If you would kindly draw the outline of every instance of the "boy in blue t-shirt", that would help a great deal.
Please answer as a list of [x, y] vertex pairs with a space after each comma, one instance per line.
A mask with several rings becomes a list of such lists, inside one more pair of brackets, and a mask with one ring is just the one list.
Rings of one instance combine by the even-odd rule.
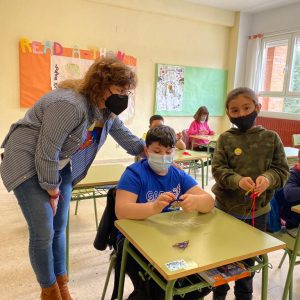
[[[178, 204], [183, 210], [188, 212], [197, 211], [204, 213], [211, 211], [214, 206], [214, 200], [211, 195], [201, 189], [193, 178], [173, 165], [174, 150], [176, 141], [176, 135], [173, 129], [167, 126], [158, 126], [148, 131], [146, 138], [146, 151], [147, 158], [137, 162], [128, 167], [123, 174], [117, 187], [115, 212], [118, 219], [145, 219], [156, 214], [172, 210], [171, 202], [179, 199]], [[129, 256], [126, 271], [133, 283], [135, 290], [128, 299], [142, 299], [143, 290], [143, 283], [141, 277], [137, 274], [142, 270], [136, 262]], [[209, 293], [209, 290], [203, 289], [202, 292], [196, 291], [188, 294], [182, 299], [198, 299]], [[158, 292], [152, 298], [157, 300], [161, 298], [164, 299], [164, 291], [157, 286]], [[120, 253], [123, 243], [123, 236], [118, 242], [118, 253]]]

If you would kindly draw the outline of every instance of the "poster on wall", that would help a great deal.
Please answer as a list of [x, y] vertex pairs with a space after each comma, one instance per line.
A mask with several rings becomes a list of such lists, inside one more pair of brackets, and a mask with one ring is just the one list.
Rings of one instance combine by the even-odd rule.
[[221, 69], [173, 65], [161, 64], [156, 64], [156, 95], [154, 113], [166, 116], [193, 116], [200, 106], [207, 106], [211, 116], [224, 116], [224, 102], [226, 98], [227, 86], [227, 70]]
[[180, 66], [166, 65], [162, 65], [158, 64], [158, 75], [157, 82], [156, 95], [157, 109], [160, 111], [182, 111], [183, 94], [184, 82], [184, 68]]
[[[23, 108], [31, 107], [36, 101], [46, 93], [57, 88], [60, 81], [68, 79], [78, 79], [82, 78], [89, 67], [98, 57], [105, 57], [112, 54], [136, 71], [136, 58], [121, 51], [114, 52], [103, 48], [98, 49], [94, 48], [87, 50], [80, 49], [76, 45], [72, 48], [63, 47], [60, 43], [52, 41], [46, 41], [43, 43], [35, 41], [31, 41], [26, 38], [21, 38], [19, 45], [20, 84], [20, 106]], [[133, 93], [129, 98], [128, 108], [119, 116], [123, 121], [127, 121], [134, 116], [135, 109], [135, 99]]]

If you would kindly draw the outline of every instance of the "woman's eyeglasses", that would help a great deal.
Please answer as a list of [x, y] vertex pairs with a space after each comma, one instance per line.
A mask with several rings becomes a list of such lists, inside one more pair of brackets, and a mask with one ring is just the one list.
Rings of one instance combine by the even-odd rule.
[[[132, 96], [134, 93], [131, 91], [127, 89], [122, 89], [116, 92], [116, 93], [122, 96]], [[110, 89], [109, 87], [108, 89], [111, 94], [114, 94]]]

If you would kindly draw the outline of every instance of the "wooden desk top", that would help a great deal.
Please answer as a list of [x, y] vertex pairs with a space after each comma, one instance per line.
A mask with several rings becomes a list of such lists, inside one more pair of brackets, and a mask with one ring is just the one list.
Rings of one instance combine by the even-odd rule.
[[298, 156], [299, 149], [298, 148], [288, 147], [284, 147], [285, 154], [287, 158], [297, 158]]
[[291, 208], [292, 211], [297, 213], [300, 214], [300, 204], [298, 205], [296, 205]]
[[[226, 264], [285, 248], [285, 243], [269, 235], [246, 224], [215, 208], [213, 211], [207, 214], [187, 213], [181, 211], [159, 214], [142, 221], [134, 220], [119, 220], [115, 222], [116, 226], [123, 234], [161, 274], [167, 280], [171, 280], [217, 267]], [[181, 259], [194, 265], [191, 269], [171, 271], [166, 267], [166, 263]], [[189, 239], [189, 246], [185, 249], [180, 249], [172, 246], [175, 244]]]
[[213, 135], [190, 135], [190, 138], [194, 138], [198, 139], [207, 140], [210, 142], [216, 142], [218, 140], [219, 136], [219, 134], [215, 134]]
[[117, 184], [121, 176], [125, 170], [127, 166], [120, 164], [110, 164], [108, 165], [92, 165], [89, 170], [86, 177], [74, 187], [77, 188], [84, 187], [99, 186], [113, 185]]
[[176, 149], [175, 152], [174, 157], [174, 161], [177, 162], [183, 162], [210, 158], [210, 154], [206, 152], [202, 151], [184, 150], [180, 150]]

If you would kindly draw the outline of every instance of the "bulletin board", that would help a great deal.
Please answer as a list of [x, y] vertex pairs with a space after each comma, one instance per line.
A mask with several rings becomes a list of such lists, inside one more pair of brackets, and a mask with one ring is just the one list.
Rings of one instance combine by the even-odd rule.
[[27, 38], [21, 38], [19, 42], [20, 89], [20, 107], [25, 108], [31, 107], [41, 96], [50, 91], [57, 88], [59, 82], [66, 79], [77, 79], [82, 78], [89, 67], [97, 58], [104, 57], [110, 53], [114, 54], [117, 58], [134, 69], [136, 68], [136, 58], [121, 51], [112, 51], [105, 48], [91, 47], [87, 50], [80, 49], [78, 46], [68, 47], [64, 47], [61, 43], [54, 41], [46, 41], [42, 42], [36, 41], [32, 41]]
[[224, 106], [227, 90], [227, 71], [222, 69], [204, 68], [173, 65], [157, 64], [156, 67], [156, 80], [155, 103], [155, 114], [159, 114], [165, 116], [193, 116], [200, 106], [206, 106], [211, 116], [223, 116], [225, 110]]

